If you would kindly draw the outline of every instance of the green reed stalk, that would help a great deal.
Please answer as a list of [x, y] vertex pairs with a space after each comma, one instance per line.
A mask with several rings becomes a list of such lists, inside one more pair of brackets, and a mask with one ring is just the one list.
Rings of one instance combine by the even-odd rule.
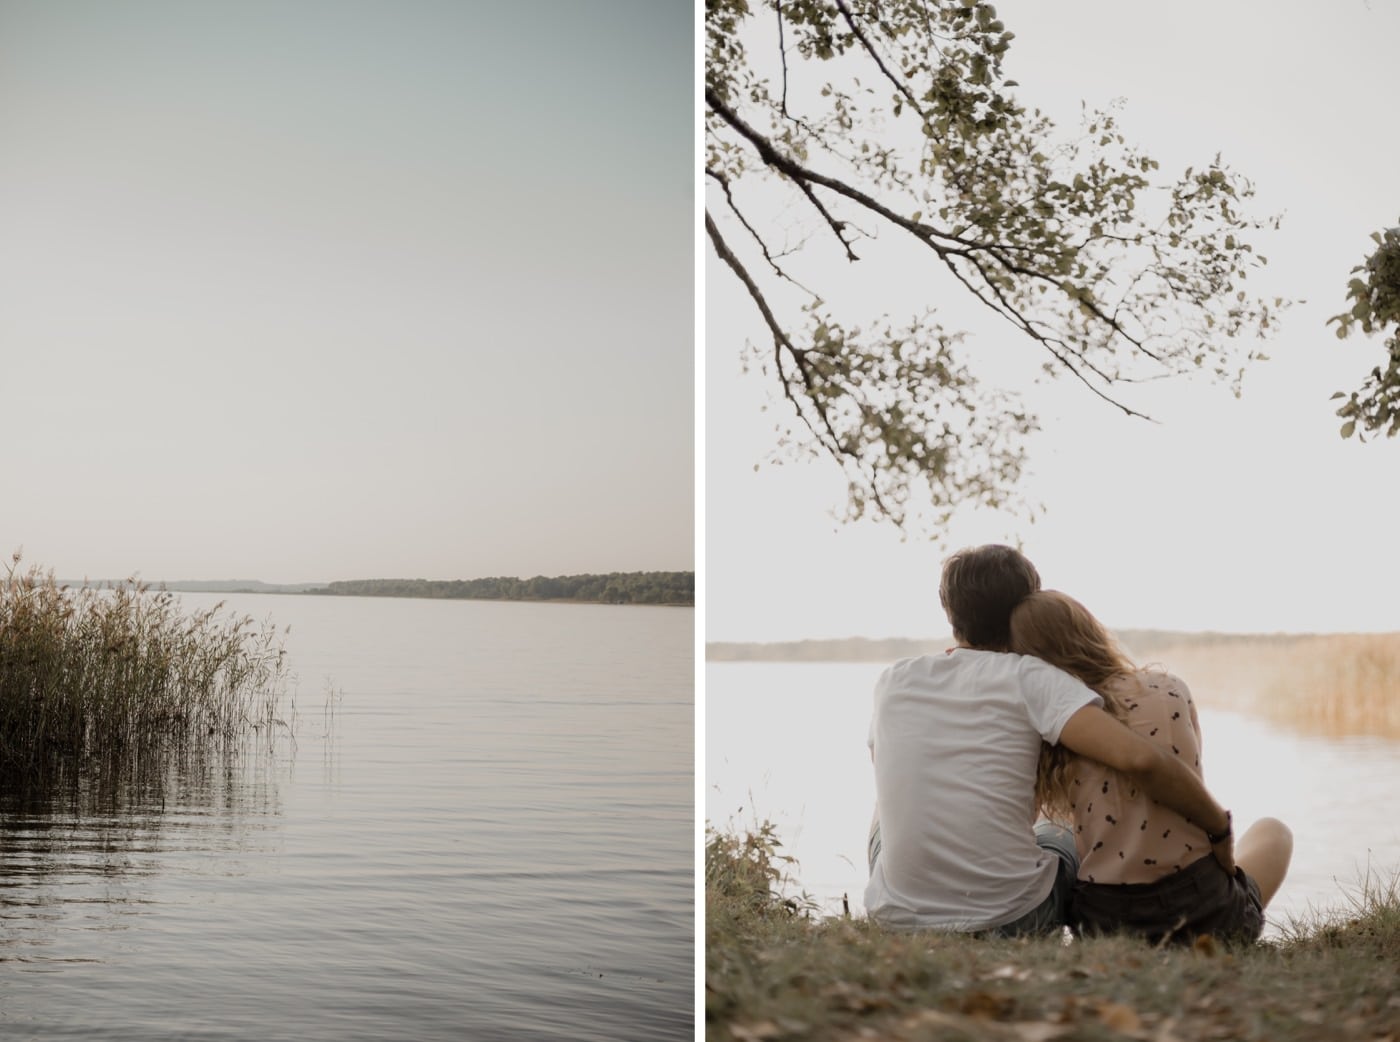
[[222, 605], [188, 615], [172, 595], [133, 581], [113, 589], [59, 586], [52, 576], [33, 569], [20, 573], [17, 560], [0, 582], [0, 768], [35, 770], [62, 753], [82, 757], [139, 756], [174, 743], [226, 740], [282, 724], [278, 710], [287, 679], [281, 633], [268, 622], [258, 626], [250, 618], [225, 615]]

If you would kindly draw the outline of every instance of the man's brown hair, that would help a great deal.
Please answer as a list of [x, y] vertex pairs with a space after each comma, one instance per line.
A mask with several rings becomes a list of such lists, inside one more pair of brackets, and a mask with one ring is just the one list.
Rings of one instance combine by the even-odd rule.
[[939, 590], [940, 602], [952, 625], [954, 637], [966, 646], [990, 650], [1006, 650], [1010, 643], [1010, 614], [1021, 600], [1040, 589], [1040, 578], [1033, 564], [1017, 550], [1009, 546], [990, 544], [957, 551], [944, 562]]

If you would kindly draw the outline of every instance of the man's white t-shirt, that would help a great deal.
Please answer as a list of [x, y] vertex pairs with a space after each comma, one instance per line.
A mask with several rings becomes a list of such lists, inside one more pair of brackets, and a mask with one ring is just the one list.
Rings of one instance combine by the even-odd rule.
[[1064, 723], [1084, 705], [1103, 704], [1100, 697], [1074, 677], [1038, 659], [1014, 654], [957, 648], [947, 653], [902, 660], [885, 671], [876, 684], [869, 741], [874, 761], [881, 848], [865, 892], [866, 914], [883, 925], [899, 929], [981, 930], [1009, 924], [1035, 908], [1049, 895], [1056, 876], [1057, 856], [1037, 846], [1034, 836], [1034, 786], [1041, 741], [1057, 742]]

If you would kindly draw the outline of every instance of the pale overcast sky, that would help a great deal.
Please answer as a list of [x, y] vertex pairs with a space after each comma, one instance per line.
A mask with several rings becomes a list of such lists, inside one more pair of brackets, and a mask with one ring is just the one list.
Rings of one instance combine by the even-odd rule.
[[[1162, 161], [1164, 174], [1207, 162], [1218, 152], [1257, 185], [1256, 213], [1284, 212], [1283, 230], [1260, 241], [1272, 263], [1255, 287], [1306, 301], [1286, 313], [1281, 334], [1264, 348], [1273, 358], [1248, 372], [1240, 401], [1205, 381], [1154, 386], [1128, 396], [1163, 422], [1156, 426], [1123, 417], [1068, 380], [1029, 392], [1045, 428], [1033, 450], [1027, 493], [1047, 510], [1037, 524], [965, 514], [947, 531], [944, 547], [900, 539], [888, 527], [838, 525], [829, 516], [845, 496], [839, 474], [829, 462], [759, 467], [773, 445], [774, 412], [759, 414], [765, 387], [738, 372], [744, 338], [767, 341], [751, 303], [706, 248], [706, 635], [709, 640], [778, 640], [859, 635], [933, 637], [949, 632], [935, 595], [939, 562], [950, 548], [980, 542], [1021, 540], [1048, 584], [1078, 596], [1110, 626], [1245, 631], [1400, 631], [1400, 557], [1393, 549], [1400, 508], [1400, 441], [1341, 442], [1331, 392], [1355, 387], [1383, 355], [1380, 338], [1337, 341], [1325, 319], [1344, 309], [1348, 272], [1374, 248], [1369, 233], [1400, 222], [1400, 137], [1393, 132], [1395, 99], [1400, 96], [1400, 7], [1354, 0], [1321, 8], [1300, 2], [1129, 4], [1107, 0], [1005, 0], [996, 9], [1016, 37], [1005, 66], [1022, 100], [1073, 126], [1081, 98], [1098, 107], [1123, 98], [1119, 128]], [[868, 318], [886, 309], [902, 318], [935, 304], [945, 325], [972, 331], [967, 347], [991, 379], [1011, 381], [1037, 361], [1009, 327], [962, 303], [964, 291], [930, 271], [918, 292], [890, 299], [871, 295]]]
[[0, 360], [5, 438], [0, 547], [66, 577], [251, 578], [282, 582], [378, 576], [449, 578], [693, 567], [693, 6], [684, 0], [532, 0], [520, 3], [338, 0], [0, 0]]

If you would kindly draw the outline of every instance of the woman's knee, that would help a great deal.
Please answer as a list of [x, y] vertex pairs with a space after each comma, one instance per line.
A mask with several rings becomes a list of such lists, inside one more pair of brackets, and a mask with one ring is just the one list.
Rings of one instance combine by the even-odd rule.
[[1282, 821], [1276, 818], [1266, 817], [1259, 820], [1252, 825], [1247, 835], [1258, 830], [1259, 838], [1291, 854], [1293, 843], [1293, 834], [1291, 829]]

